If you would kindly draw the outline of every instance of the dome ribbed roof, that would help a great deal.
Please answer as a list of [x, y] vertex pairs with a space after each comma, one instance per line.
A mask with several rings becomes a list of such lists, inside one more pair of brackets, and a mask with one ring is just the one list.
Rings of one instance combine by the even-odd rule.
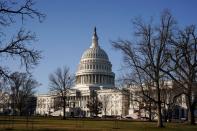
[[93, 58], [97, 58], [102, 59], [109, 60], [108, 57], [108, 56], [104, 50], [99, 47], [92, 47], [94, 48], [90, 48], [86, 50], [83, 54], [81, 59]]

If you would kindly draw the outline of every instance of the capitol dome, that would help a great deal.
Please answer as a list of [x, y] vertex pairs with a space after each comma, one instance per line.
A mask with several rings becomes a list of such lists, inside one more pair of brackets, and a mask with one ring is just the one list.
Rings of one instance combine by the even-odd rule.
[[83, 54], [80, 61], [76, 75], [76, 85], [81, 87], [82, 86], [104, 87], [108, 88], [109, 87], [114, 87], [114, 78], [115, 76], [113, 72], [112, 71], [112, 65], [110, 61], [109, 60], [107, 53], [99, 46], [98, 41], [98, 37], [96, 32], [96, 28], [95, 27], [92, 39], [92, 43], [91, 45]]
[[85, 51], [82, 56], [82, 59], [91, 58], [96, 58], [108, 60], [108, 57], [105, 51], [99, 47], [95, 47], [97, 48], [90, 48]]

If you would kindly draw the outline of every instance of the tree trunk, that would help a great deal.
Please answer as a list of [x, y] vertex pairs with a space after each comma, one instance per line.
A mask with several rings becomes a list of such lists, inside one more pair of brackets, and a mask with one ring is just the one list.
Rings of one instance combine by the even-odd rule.
[[[162, 119], [162, 116], [161, 109], [162, 111], [161, 106], [161, 98], [160, 100], [161, 97], [160, 92], [160, 88], [158, 87], [160, 87], [159, 83], [159, 79], [156, 83], [157, 85], [156, 89], [157, 87], [157, 110], [158, 116], [157, 127], [161, 127], [159, 128], [164, 127]], [[159, 78], [159, 77], [160, 76], [156, 77]]]
[[20, 104], [19, 109], [19, 115], [22, 116], [22, 106]]
[[167, 122], [168, 118], [168, 114], [167, 116], [168, 112], [167, 114], [168, 110], [164, 109], [163, 115], [164, 119], [164, 122]]
[[63, 102], [63, 119], [66, 119], [66, 101], [64, 97]]
[[171, 122], [172, 120], [172, 109], [168, 109], [168, 122]]
[[107, 111], [105, 107], [105, 109], [105, 120], [106, 118], [106, 113]]
[[190, 104], [188, 105], [191, 105], [187, 108], [189, 109], [188, 112], [188, 120], [190, 125], [195, 125], [195, 119], [194, 110], [194, 106]]
[[192, 103], [192, 97], [191, 93], [187, 93], [190, 95], [187, 95], [187, 97], [188, 105], [187, 103], [188, 109], [188, 121], [190, 125], [195, 125], [195, 117], [194, 112], [195, 108], [195, 104]]
[[164, 127], [163, 124], [162, 118], [161, 107], [161, 103], [162, 102], [158, 101], [157, 105], [158, 119], [157, 123], [157, 127]]
[[151, 107], [151, 103], [150, 101], [149, 108], [149, 121], [152, 121], [152, 111]]

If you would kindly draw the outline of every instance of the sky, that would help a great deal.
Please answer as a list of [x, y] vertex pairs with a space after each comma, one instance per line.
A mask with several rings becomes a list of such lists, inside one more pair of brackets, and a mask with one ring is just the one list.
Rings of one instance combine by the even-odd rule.
[[169, 9], [181, 27], [182, 26], [193, 24], [197, 24], [197, 19], [196, 14], [197, 10], [196, 6], [197, 2], [196, 0], [37, 0], [36, 3], [35, 8], [39, 10], [47, 16], [43, 23], [40, 23], [36, 20], [28, 20], [22, 25], [27, 29], [36, 33], [38, 40], [34, 45], [34, 48], [42, 51], [42, 58], [38, 66], [32, 70], [34, 76], [37, 81], [41, 83], [41, 86], [37, 88], [37, 93], [41, 94], [49, 92], [49, 83], [48, 76], [55, 71], [58, 67], [62, 67], [66, 66], [70, 68], [71, 73], [75, 73], [81, 57], [85, 50], [90, 47], [93, 29], [96, 25], [99, 39], [99, 44], [107, 53], [112, 64], [112, 69], [117, 78], [121, 73], [121, 66], [123, 65], [121, 53], [113, 49], [111, 42], [119, 39], [130, 40], [134, 39], [133, 31], [134, 31], [131, 20], [136, 17], [141, 17], [148, 21], [151, 16], [157, 21], [160, 16], [160, 13], [165, 9]]

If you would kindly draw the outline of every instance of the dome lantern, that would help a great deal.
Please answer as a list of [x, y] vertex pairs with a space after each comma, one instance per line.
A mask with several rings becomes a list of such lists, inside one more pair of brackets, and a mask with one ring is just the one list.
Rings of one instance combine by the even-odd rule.
[[94, 48], [99, 47], [98, 42], [98, 38], [96, 30], [96, 28], [95, 26], [93, 35], [92, 40], [92, 44], [90, 48]]

